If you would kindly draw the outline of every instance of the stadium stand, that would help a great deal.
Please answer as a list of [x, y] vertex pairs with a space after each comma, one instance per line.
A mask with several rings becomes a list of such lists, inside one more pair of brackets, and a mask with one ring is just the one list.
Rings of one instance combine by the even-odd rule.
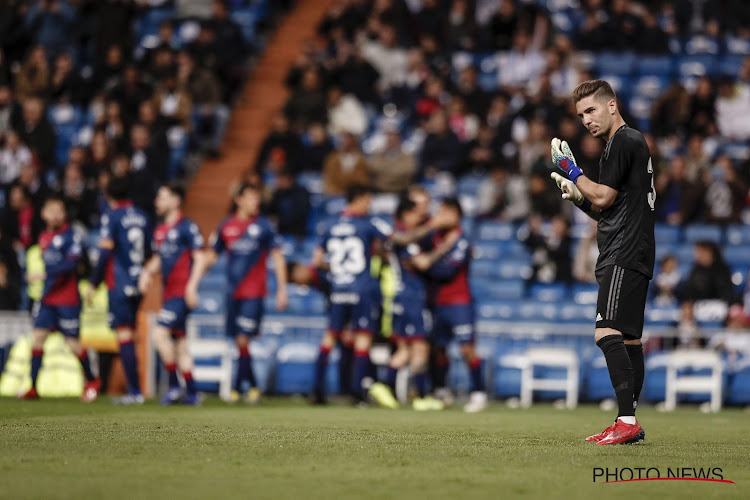
[[[737, 321], [726, 312], [685, 315], [692, 300], [679, 285], [669, 292], [661, 288], [658, 269], [646, 315], [648, 370], [644, 399], [662, 401], [666, 392], [666, 350], [676, 345], [709, 345], [717, 330], [744, 330], [749, 316], [748, 276], [750, 268], [750, 130], [746, 119], [750, 106], [750, 21], [744, 2], [727, 2], [685, 20], [650, 2], [524, 1], [333, 1], [308, 40], [296, 33], [292, 67], [273, 67], [279, 52], [264, 52], [268, 26], [278, 13], [278, 2], [255, 0], [205, 2], [204, 17], [184, 13], [180, 1], [126, 2], [127, 9], [97, 2], [57, 0], [72, 17], [76, 35], [46, 32], [33, 16], [50, 16], [37, 1], [3, 5], [5, 26], [20, 25], [19, 31], [0, 29], [0, 174], [2, 209], [2, 262], [8, 274], [0, 309], [26, 308], [23, 262], [11, 262], [14, 253], [24, 254], [37, 228], [15, 186], [26, 187], [34, 214], [47, 191], [61, 190], [92, 248], [96, 240], [103, 175], [131, 175], [140, 183], [134, 199], [151, 213], [154, 187], [168, 179], [192, 180], [190, 206], [205, 233], [227, 207], [225, 172], [247, 167], [241, 178], [261, 178], [272, 200], [281, 171], [293, 171], [296, 186], [309, 194], [309, 206], [270, 214], [276, 219], [301, 217], [308, 234], [286, 234], [284, 250], [290, 260], [309, 263], [319, 227], [342, 207], [342, 199], [331, 191], [331, 160], [338, 154], [361, 159], [371, 179], [376, 154], [397, 154], [416, 165], [414, 173], [392, 192], [378, 193], [373, 206], [389, 217], [397, 192], [414, 182], [422, 183], [435, 199], [456, 194], [463, 202], [475, 259], [470, 269], [486, 375], [497, 397], [521, 396], [519, 357], [531, 346], [570, 348], [580, 356], [580, 400], [598, 400], [612, 396], [600, 354], [590, 346], [597, 287], [558, 274], [560, 265], [551, 258], [553, 216], [560, 215], [570, 222], [571, 262], [586, 259], [583, 243], [590, 233], [589, 223], [560, 202], [549, 178], [549, 138], [556, 136], [568, 140], [586, 172], [595, 175], [602, 145], [585, 137], [567, 101], [576, 83], [595, 76], [608, 79], [616, 90], [627, 121], [647, 135], [656, 173], [657, 261], [675, 255], [678, 282], [687, 286], [695, 273], [728, 269], [732, 296], [691, 295], [744, 307]], [[319, 320], [326, 307], [322, 293], [294, 286], [288, 311], [278, 315], [269, 301], [265, 335], [273, 339], [254, 358], [265, 389], [283, 394], [306, 392], [322, 327], [299, 324], [299, 318]], [[225, 309], [225, 263], [219, 262], [201, 284], [201, 304], [191, 320], [191, 336], [222, 339], [216, 316]], [[750, 378], [743, 354], [738, 362], [725, 360], [728, 403], [746, 404]], [[285, 86], [289, 100], [263, 104], [248, 119], [250, 97], [257, 86]], [[718, 244], [711, 264], [695, 263], [696, 244]], [[535, 216], [541, 219], [541, 246], [523, 244]], [[104, 33], [92, 27], [116, 15], [121, 32]], [[267, 134], [264, 143], [247, 141], [247, 126]], [[341, 150], [346, 132], [357, 133], [354, 150]], [[339, 388], [334, 359], [328, 371], [330, 390]], [[455, 367], [450, 378], [459, 389], [468, 376]], [[247, 88], [241, 87], [257, 53], [260, 59]], [[636, 24], [639, 37], [628, 31], [624, 18]], [[209, 356], [199, 363], [218, 364], [221, 357]], [[226, 148], [219, 148], [228, 123]]]

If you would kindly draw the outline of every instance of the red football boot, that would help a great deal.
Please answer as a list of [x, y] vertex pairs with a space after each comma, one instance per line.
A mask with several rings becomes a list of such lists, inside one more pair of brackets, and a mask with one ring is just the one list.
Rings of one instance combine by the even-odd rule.
[[88, 403], [94, 402], [97, 398], [101, 383], [99, 378], [88, 382], [87, 381], [85, 386], [81, 397], [81, 401]]
[[637, 422], [634, 424], [627, 424], [618, 419], [613, 428], [602, 440], [598, 441], [597, 445], [604, 445], [619, 444], [634, 443], [639, 441], [641, 437], [642, 427]]
[[35, 388], [35, 387], [32, 386], [27, 392], [23, 393], [19, 393], [17, 396], [18, 399], [27, 400], [35, 400], [39, 399], [39, 396]]
[[594, 435], [589, 436], [585, 438], [585, 441], [590, 442], [597, 442], [601, 440], [605, 437], [614, 429], [615, 425], [615, 422], [608, 427], [599, 433]]

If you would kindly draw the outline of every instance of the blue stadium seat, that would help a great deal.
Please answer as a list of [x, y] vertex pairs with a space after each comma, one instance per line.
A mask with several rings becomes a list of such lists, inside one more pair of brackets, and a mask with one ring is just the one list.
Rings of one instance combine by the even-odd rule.
[[198, 308], [193, 312], [196, 314], [217, 314], [225, 312], [227, 296], [225, 291], [206, 290], [200, 293], [200, 302]]
[[505, 349], [501, 347], [495, 357], [495, 361], [493, 383], [493, 394], [498, 397], [506, 398], [513, 397], [519, 397], [521, 390], [521, 372], [523, 365], [521, 353], [507, 353], [507, 345]]
[[645, 360], [645, 373], [644, 382], [641, 399], [651, 402], [657, 402], [665, 400], [666, 386], [666, 374], [667, 354], [662, 352], [657, 352], [647, 356]]
[[737, 265], [750, 264], [750, 245], [736, 246], [726, 246], [723, 251], [723, 255], [726, 261], [730, 266]]
[[677, 305], [669, 306], [659, 306], [648, 304], [645, 311], [645, 323], [650, 326], [675, 326], [679, 323], [680, 317], [680, 310]]
[[660, 223], [655, 224], [655, 240], [657, 244], [662, 243], [670, 243], [674, 244], [680, 242], [681, 232], [681, 228], [678, 226], [674, 226], [666, 224]]
[[674, 73], [674, 59], [670, 56], [641, 56], [636, 60], [637, 73], [641, 75], [649, 75], [669, 77]]
[[202, 294], [205, 291], [226, 291], [227, 287], [227, 282], [225, 274], [221, 273], [213, 272], [208, 272], [202, 279], [199, 285], [199, 290]]
[[521, 259], [523, 258], [514, 257], [509, 259], [503, 259], [499, 262], [497, 271], [501, 279], [529, 279], [532, 274], [532, 269], [530, 265], [530, 258]]
[[727, 155], [736, 162], [743, 162], [750, 159], [750, 144], [743, 142], [731, 142], [724, 145], [721, 149], [721, 153]]
[[276, 353], [278, 346], [276, 340], [262, 337], [254, 339], [250, 346], [252, 365], [253, 370], [258, 386], [262, 392], [266, 393], [272, 390], [271, 384], [276, 358]]
[[727, 401], [731, 404], [746, 405], [750, 404], [750, 357], [746, 356], [739, 359], [731, 366], [731, 370], [729, 374], [729, 384], [727, 392]]
[[512, 223], [495, 221], [486, 221], [479, 224], [478, 231], [478, 239], [482, 241], [509, 240], [516, 238], [516, 228]]
[[689, 243], [694, 243], [701, 240], [707, 240], [716, 243], [722, 243], [722, 231], [720, 227], [714, 225], [700, 224], [694, 224], [687, 226], [684, 232], [684, 240]]
[[560, 308], [559, 319], [567, 323], [573, 323], [590, 324], [596, 319], [596, 308], [595, 304], [582, 305], [580, 304], [563, 304]]
[[501, 258], [502, 254], [502, 246], [494, 242], [478, 242], [472, 245], [474, 264], [479, 260], [497, 260]]
[[678, 247], [677, 245], [666, 244], [662, 243], [657, 243], [655, 250], [655, 259], [657, 263], [663, 258], [668, 255], [674, 255]]
[[483, 297], [477, 297], [477, 302], [475, 308], [478, 318], [485, 320], [512, 320], [517, 319], [517, 313], [520, 303], [518, 300], [487, 300]]
[[458, 196], [465, 195], [475, 196], [476, 198], [480, 185], [488, 180], [486, 176], [468, 175], [460, 178], [457, 184], [457, 188], [456, 192]]
[[715, 56], [719, 54], [721, 50], [721, 42], [716, 38], [705, 35], [694, 35], [685, 40], [684, 49], [685, 53], [689, 55], [700, 54]]
[[726, 53], [734, 55], [750, 55], [750, 40], [740, 37], [732, 35], [727, 35], [724, 40]]
[[521, 304], [518, 313], [520, 318], [527, 321], [540, 322], [555, 322], [559, 320], [560, 314], [560, 305], [555, 303], [527, 300]]
[[529, 293], [529, 298], [543, 302], [562, 302], [568, 294], [568, 288], [566, 284], [562, 283], [534, 283], [530, 286]]
[[729, 54], [724, 56], [719, 60], [719, 64], [718, 73], [722, 75], [727, 75], [738, 76], [745, 56], [741, 55], [733, 54]]
[[684, 243], [674, 248], [673, 254], [677, 257], [680, 265], [692, 262], [694, 257], [693, 255], [694, 251], [693, 244], [691, 243]]
[[471, 282], [473, 297], [492, 300], [503, 299], [519, 300], [523, 298], [524, 294], [525, 284], [523, 280], [482, 280], [476, 279]]
[[678, 62], [678, 73], [681, 77], [702, 76], [706, 75], [710, 76], [715, 74], [718, 68], [717, 58], [715, 56], [707, 54], [696, 54], [698, 55], [685, 56], [681, 57]]
[[597, 72], [606, 74], [621, 75], [631, 75], [635, 66], [636, 56], [631, 53], [601, 52], [595, 55], [594, 67]]
[[605, 358], [600, 351], [588, 362], [583, 380], [582, 394], [581, 398], [590, 401], [600, 401], [610, 398], [615, 399], [614, 391], [610, 381], [609, 374]]
[[571, 288], [571, 293], [574, 299], [575, 303], [585, 305], [592, 304], [596, 304], [598, 293], [598, 284], [575, 283]]
[[500, 265], [496, 260], [483, 259], [479, 260], [475, 260], [471, 263], [470, 270], [470, 280], [495, 279], [500, 275]]
[[[278, 394], [310, 394], [312, 387], [314, 370], [319, 350], [317, 344], [297, 342], [291, 342], [280, 347], [276, 353], [275, 391]], [[329, 393], [339, 393], [338, 364], [340, 357], [339, 350], [337, 349], [331, 352], [326, 375], [326, 388]]]
[[499, 62], [495, 54], [489, 54], [485, 55], [477, 55], [474, 63], [478, 70], [478, 84], [485, 92], [493, 92], [497, 90], [499, 85]]
[[632, 88], [633, 94], [642, 97], [655, 100], [663, 93], [670, 83], [670, 76], [654, 75], [644, 75], [635, 80]]
[[730, 266], [732, 275], [732, 281], [735, 287], [735, 291], [738, 293], [743, 293], [747, 287], [748, 283], [748, 274], [750, 271], [750, 265], [746, 264], [736, 264]]

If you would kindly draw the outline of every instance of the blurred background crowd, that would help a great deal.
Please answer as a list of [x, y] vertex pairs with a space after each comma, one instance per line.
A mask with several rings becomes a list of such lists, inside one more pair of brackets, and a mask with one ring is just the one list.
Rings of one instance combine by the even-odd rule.
[[[750, 3], [740, 0], [685, 0], [642, 2], [619, 0], [335, 0], [286, 76], [289, 98], [275, 116], [257, 158], [248, 160], [246, 177], [261, 180], [266, 187], [265, 209], [283, 234], [301, 241], [313, 239], [319, 224], [342, 207], [341, 195], [353, 183], [367, 183], [376, 189], [375, 212], [390, 213], [397, 195], [418, 182], [436, 198], [458, 195], [467, 215], [464, 227], [476, 240], [473, 287], [489, 305], [523, 297], [541, 301], [556, 294], [590, 290], [596, 257], [595, 226], [561, 199], [550, 176], [549, 145], [552, 136], [568, 140], [586, 175], [596, 179], [604, 143], [584, 133], [568, 97], [579, 81], [604, 77], [614, 86], [625, 122], [646, 134], [655, 170], [658, 272], [653, 283], [652, 324], [669, 321], [688, 333], [703, 321], [693, 306], [696, 302], [719, 301], [718, 310], [708, 306], [705, 324], [744, 326], [750, 313], [744, 308], [750, 251]], [[274, 1], [6, 0], [0, 8], [0, 309], [18, 309], [23, 301], [22, 255], [39, 234], [39, 204], [52, 189], [64, 194], [71, 220], [94, 235], [106, 205], [101, 189], [110, 175], [128, 175], [134, 179], [133, 202], [152, 214], [155, 188], [167, 180], [188, 179], [203, 157], [217, 157], [234, 102], [255, 53], [262, 50], [264, 22], [289, 5]], [[487, 314], [503, 316], [499, 306]]]

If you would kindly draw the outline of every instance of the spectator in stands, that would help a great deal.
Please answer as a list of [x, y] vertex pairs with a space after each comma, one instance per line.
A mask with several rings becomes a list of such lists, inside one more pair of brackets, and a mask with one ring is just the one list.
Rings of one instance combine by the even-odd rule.
[[50, 72], [45, 48], [41, 45], [37, 45], [30, 50], [27, 57], [16, 76], [15, 91], [17, 98], [20, 100], [35, 96], [45, 98], [48, 96], [50, 85]]
[[333, 143], [327, 134], [325, 126], [320, 123], [313, 123], [308, 129], [303, 141], [303, 147], [302, 156], [299, 165], [302, 171], [311, 172], [321, 172], [326, 159], [334, 150]]
[[750, 114], [750, 84], [736, 82], [731, 78], [724, 78], [719, 85], [719, 92], [716, 101], [716, 120], [719, 132], [725, 137], [731, 140], [742, 141], [750, 139], [750, 122], [747, 118]]
[[[297, 172], [301, 167], [302, 149], [302, 143], [298, 135], [290, 130], [289, 121], [285, 114], [278, 111], [274, 116], [271, 123], [271, 130], [264, 140], [255, 163], [254, 170], [258, 172], [278, 171], [283, 167]], [[323, 157], [316, 171], [320, 171]], [[326, 155], [331, 151], [327, 150]]]
[[466, 153], [463, 170], [468, 173], [477, 174], [486, 174], [498, 162], [498, 153], [500, 148], [496, 138], [494, 129], [485, 123], [479, 126], [476, 137], [467, 143], [465, 149]]
[[268, 214], [276, 224], [277, 229], [280, 234], [297, 236], [303, 238], [307, 233], [307, 221], [310, 210], [310, 196], [307, 190], [296, 182], [294, 171], [283, 169], [276, 175], [276, 188], [268, 205]]
[[105, 103], [105, 110], [103, 115], [97, 125], [100, 128], [105, 132], [107, 140], [111, 143], [116, 150], [122, 150], [127, 147], [129, 134], [129, 124], [123, 115], [121, 106], [116, 100], [110, 100]]
[[26, 16], [26, 25], [32, 38], [42, 46], [53, 57], [58, 51], [70, 46], [73, 39], [74, 25], [76, 18], [76, 13], [74, 9], [66, 0], [37, 0], [30, 8]]
[[153, 101], [156, 107], [159, 111], [160, 116], [164, 118], [169, 125], [182, 127], [184, 131], [190, 131], [190, 123], [193, 101], [188, 89], [178, 86], [177, 73], [176, 68], [171, 68], [161, 81], [154, 94]]
[[711, 161], [704, 149], [704, 141], [702, 135], [694, 134], [689, 137], [687, 144], [687, 153], [684, 158], [685, 160], [685, 177], [691, 182], [697, 182], [703, 178], [705, 172], [711, 169]]
[[443, 82], [438, 77], [431, 77], [425, 81], [423, 93], [416, 101], [414, 110], [417, 118], [421, 121], [429, 119], [435, 113], [439, 111], [443, 108], [444, 91], [445, 91]]
[[576, 282], [593, 284], [597, 283], [595, 273], [596, 264], [599, 256], [599, 250], [596, 237], [597, 235], [597, 225], [592, 220], [589, 224], [589, 230], [584, 238], [582, 238], [575, 252], [572, 271], [573, 277]]
[[657, 55], [669, 53], [669, 37], [659, 25], [655, 14], [650, 10], [646, 10], [642, 18], [642, 25], [637, 34], [636, 43], [637, 52], [644, 54], [650, 54]]
[[414, 16], [414, 22], [418, 35], [431, 34], [441, 36], [443, 31], [445, 18], [445, 10], [439, 6], [437, 0], [422, 0], [420, 9]]
[[107, 47], [104, 58], [95, 68], [92, 83], [95, 89], [103, 89], [110, 88], [117, 83], [121, 75], [126, 62], [123, 56], [123, 48], [117, 43], [113, 43]]
[[354, 136], [348, 133], [341, 134], [339, 147], [326, 157], [323, 168], [323, 192], [328, 195], [343, 195], [351, 185], [368, 185], [369, 179], [367, 165]]
[[350, 133], [356, 136], [360, 136], [366, 132], [368, 124], [368, 118], [364, 108], [357, 98], [349, 94], [344, 94], [339, 86], [333, 85], [328, 90], [328, 122], [329, 132], [333, 135], [344, 133]]
[[62, 186], [62, 194], [68, 216], [68, 220], [72, 223], [77, 223], [82, 225], [87, 228], [92, 228], [98, 226], [98, 214], [96, 204], [97, 198], [95, 192], [88, 187], [80, 165], [75, 162], [70, 162], [65, 169]]
[[297, 129], [306, 127], [314, 122], [327, 123], [327, 106], [326, 99], [321, 88], [320, 77], [318, 72], [315, 68], [310, 68], [305, 71], [303, 75], [300, 87], [291, 94], [285, 106], [284, 110], [291, 123]]
[[524, 220], [528, 217], [530, 209], [530, 202], [527, 183], [524, 177], [519, 175], [510, 173], [508, 169], [500, 166], [494, 166], [487, 181], [480, 184], [477, 195], [478, 207], [478, 212], [481, 217], [513, 222], [518, 222]]
[[479, 122], [475, 116], [467, 113], [465, 109], [464, 100], [459, 96], [453, 95], [447, 105], [447, 113], [449, 125], [463, 145], [468, 141], [473, 140], [476, 136]]
[[651, 132], [657, 137], [665, 137], [684, 133], [685, 129], [688, 124], [690, 109], [690, 96], [686, 89], [679, 83], [672, 83], [653, 105], [651, 112]]
[[0, 310], [18, 310], [21, 300], [21, 288], [22, 284], [21, 271], [15, 251], [9, 238], [6, 237], [3, 231], [4, 228], [0, 227]]
[[370, 104], [374, 105], [380, 103], [380, 98], [375, 89], [375, 84], [379, 79], [379, 75], [374, 66], [364, 59], [360, 51], [356, 50], [355, 46], [349, 43], [343, 43], [339, 45], [335, 68], [333, 69], [331, 77], [341, 88], [343, 92], [351, 94], [355, 96], [364, 104]]
[[139, 108], [143, 102], [149, 99], [153, 96], [153, 86], [141, 77], [141, 72], [137, 65], [132, 63], [125, 66], [122, 76], [107, 94], [107, 99], [117, 101], [121, 109], [125, 116], [125, 121], [131, 123], [138, 118]]
[[543, 231], [542, 226], [543, 219], [538, 215], [531, 215], [528, 220], [527, 231], [522, 235], [521, 239], [532, 255], [533, 274], [532, 279], [539, 282], [568, 282], [572, 281], [571, 258], [570, 254], [571, 246], [571, 239], [567, 220], [563, 216], [557, 215], [552, 218], [551, 226], [548, 231]]
[[528, 132], [524, 140], [521, 141], [518, 146], [519, 150], [519, 157], [520, 173], [527, 175], [530, 173], [534, 164], [538, 161], [540, 157], [547, 157], [550, 140], [546, 123], [542, 119], [534, 118], [528, 123]]
[[591, 179], [599, 179], [600, 169], [599, 161], [604, 148], [604, 143], [600, 140], [588, 134], [584, 134], [581, 139], [580, 149], [576, 150], [582, 152], [575, 157], [580, 161], [579, 165], [587, 177]]
[[10, 240], [16, 252], [25, 250], [35, 242], [41, 228], [41, 222], [32, 202], [31, 194], [27, 188], [19, 184], [15, 184], [11, 186], [9, 193], [8, 207], [3, 214], [2, 223], [0, 232]]
[[415, 156], [403, 149], [398, 128], [394, 125], [387, 127], [385, 134], [385, 144], [382, 150], [375, 153], [368, 158], [369, 171], [372, 178], [372, 187], [380, 192], [395, 193], [403, 192], [409, 187], [417, 172], [417, 164]]
[[738, 177], [731, 160], [727, 155], [717, 157], [714, 167], [704, 175], [705, 192], [704, 197], [705, 219], [709, 222], [722, 225], [741, 222], [741, 214], [747, 194], [747, 189], [742, 181]]
[[108, 171], [112, 160], [112, 153], [111, 148], [104, 131], [100, 130], [93, 134], [90, 148], [90, 152], [86, 161], [83, 166], [83, 172], [86, 178], [90, 180], [96, 180], [102, 171]]
[[444, 172], [457, 177], [460, 173], [463, 150], [457, 135], [449, 128], [446, 113], [438, 110], [431, 115], [426, 126], [427, 134], [424, 142], [420, 164], [420, 173], [427, 178], [433, 177], [439, 172]]
[[49, 192], [49, 189], [43, 180], [40, 175], [40, 169], [37, 161], [33, 160], [30, 164], [22, 166], [18, 176], [17, 183], [25, 188], [31, 194], [31, 201], [35, 212], [38, 214]]
[[499, 50], [507, 50], [511, 48], [513, 38], [519, 23], [519, 17], [513, 0], [500, 0], [497, 11], [492, 17], [490, 21], [490, 32], [494, 49]]
[[157, 52], [161, 50], [166, 50], [170, 52], [176, 52], [179, 47], [175, 42], [174, 29], [172, 21], [168, 19], [161, 22], [157, 33], [158, 41], [154, 47], [147, 48], [140, 62], [146, 67], [151, 67], [154, 63], [154, 59]]
[[638, 47], [639, 36], [642, 32], [641, 25], [641, 19], [630, 10], [627, 0], [612, 0], [609, 9], [609, 15], [604, 27], [608, 35], [607, 40], [607, 47], [615, 50], [632, 50], [633, 47]]
[[55, 159], [56, 137], [54, 130], [44, 114], [44, 106], [42, 100], [37, 97], [29, 97], [24, 100], [23, 105], [23, 120], [19, 130], [19, 133], [22, 140], [36, 156], [40, 162], [43, 169], [49, 169], [55, 167]]
[[530, 213], [540, 215], [545, 219], [550, 218], [560, 213], [562, 208], [559, 196], [555, 189], [555, 184], [550, 182], [546, 167], [542, 167], [531, 172], [528, 184], [531, 207]]
[[577, 83], [581, 81], [580, 75], [576, 68], [570, 62], [568, 57], [560, 50], [554, 49], [548, 51], [546, 55], [546, 74], [548, 75], [551, 89], [551, 96], [559, 100], [568, 100]]
[[670, 168], [665, 172], [656, 176], [655, 187], [657, 193], [656, 206], [656, 217], [658, 221], [667, 223], [671, 225], [681, 225], [694, 221], [700, 210], [702, 201], [700, 197], [703, 191], [701, 187], [690, 181], [686, 174], [686, 162], [684, 157], [678, 155], [672, 159]]
[[83, 80], [74, 70], [74, 63], [72, 55], [68, 52], [64, 52], [56, 56], [52, 75], [50, 81], [50, 99], [52, 104], [69, 104], [77, 106], [83, 104], [84, 100], [83, 96], [84, 86]]
[[215, 34], [215, 44], [218, 70], [222, 81], [225, 85], [225, 100], [236, 93], [245, 77], [245, 59], [250, 49], [239, 26], [229, 17], [229, 2], [225, 0], [213, 0], [212, 5], [210, 25]]
[[[477, 71], [474, 66], [469, 65], [459, 71], [458, 79], [455, 91], [456, 95], [462, 97], [467, 111], [472, 114], [479, 117], [483, 117], [490, 105], [490, 95], [481, 88], [478, 83]], [[458, 3], [465, 1], [461, 0]]]
[[17, 179], [23, 166], [30, 165], [32, 161], [31, 151], [22, 143], [18, 133], [11, 129], [6, 135], [4, 147], [0, 148], [0, 190], [5, 191], [9, 185]]
[[666, 255], [660, 260], [658, 270], [651, 285], [651, 294], [656, 305], [661, 306], [669, 306], [677, 303], [677, 293], [678, 287], [682, 279], [680, 275], [677, 257], [673, 255]]
[[692, 133], [704, 135], [712, 135], [716, 133], [716, 97], [712, 83], [709, 77], [703, 76], [698, 79], [695, 91], [691, 97], [689, 117], [689, 128]]
[[202, 22], [200, 28], [197, 38], [188, 46], [188, 50], [193, 54], [195, 60], [203, 67], [213, 72], [218, 72], [218, 49], [216, 43], [215, 33], [209, 22]]
[[164, 184], [167, 180], [167, 152], [159, 150], [152, 145], [148, 129], [145, 125], [138, 123], [132, 127], [130, 135], [130, 158], [131, 156], [130, 169], [131, 175], [135, 177], [132, 181], [138, 186], [150, 186], [142, 189], [151, 189], [153, 183]]
[[499, 70], [499, 84], [511, 91], [516, 90], [520, 90], [540, 76], [545, 67], [545, 58], [537, 48], [532, 46], [532, 40], [531, 36], [524, 28], [516, 32], [513, 37], [513, 45], [507, 56], [501, 60]]
[[510, 108], [507, 95], [501, 94], [493, 97], [491, 101], [485, 117], [487, 124], [495, 130], [497, 139], [502, 148], [505, 144], [512, 144], [512, 136], [511, 138], [513, 124], [515, 117]]
[[147, 100], [140, 103], [138, 110], [138, 122], [143, 125], [148, 129], [150, 141], [149, 142], [150, 147], [154, 149], [161, 155], [167, 156], [169, 152], [169, 146], [167, 137], [167, 133], [169, 128], [167, 121], [158, 114], [153, 101]]
[[121, 52], [132, 50], [133, 46], [133, 34], [132, 29], [135, 19], [144, 4], [136, 0], [120, 0], [116, 1], [95, 2], [95, 20], [93, 24], [93, 38], [95, 51], [95, 63], [99, 66], [108, 56], [110, 47], [117, 45]]
[[478, 35], [472, 10], [468, 0], [453, 0], [447, 16], [446, 37], [446, 49], [453, 51], [475, 51], [478, 47]]
[[694, 263], [685, 281], [680, 285], [678, 296], [681, 301], [681, 336], [689, 337], [695, 327], [694, 306], [698, 301], [717, 300], [730, 305], [735, 299], [735, 295], [729, 267], [723, 259], [718, 245], [710, 241], [698, 241], [694, 247]]
[[408, 56], [406, 50], [398, 46], [397, 34], [394, 26], [387, 24], [380, 24], [377, 30], [375, 40], [364, 40], [361, 44], [360, 49], [364, 59], [372, 65], [380, 76], [377, 85], [378, 91], [386, 96], [394, 89], [403, 86], [406, 80], [408, 64]]
[[[149, 79], [155, 82], [159, 82], [174, 71], [175, 59], [176, 52], [170, 47], [166, 46], [162, 46], [155, 50], [150, 64], [147, 68], [146, 72]], [[216, 68], [212, 68], [211, 71], [216, 72]]]
[[0, 144], [4, 141], [8, 132], [14, 128], [20, 123], [22, 111], [20, 107], [13, 97], [13, 92], [9, 83], [0, 81]]
[[230, 110], [222, 101], [221, 85], [212, 73], [196, 65], [192, 55], [187, 51], [181, 51], [177, 56], [178, 72], [178, 83], [187, 89], [192, 98], [193, 105], [196, 109], [196, 133], [201, 143], [205, 144], [204, 150], [211, 156], [216, 156], [224, 136], [230, 115]]

